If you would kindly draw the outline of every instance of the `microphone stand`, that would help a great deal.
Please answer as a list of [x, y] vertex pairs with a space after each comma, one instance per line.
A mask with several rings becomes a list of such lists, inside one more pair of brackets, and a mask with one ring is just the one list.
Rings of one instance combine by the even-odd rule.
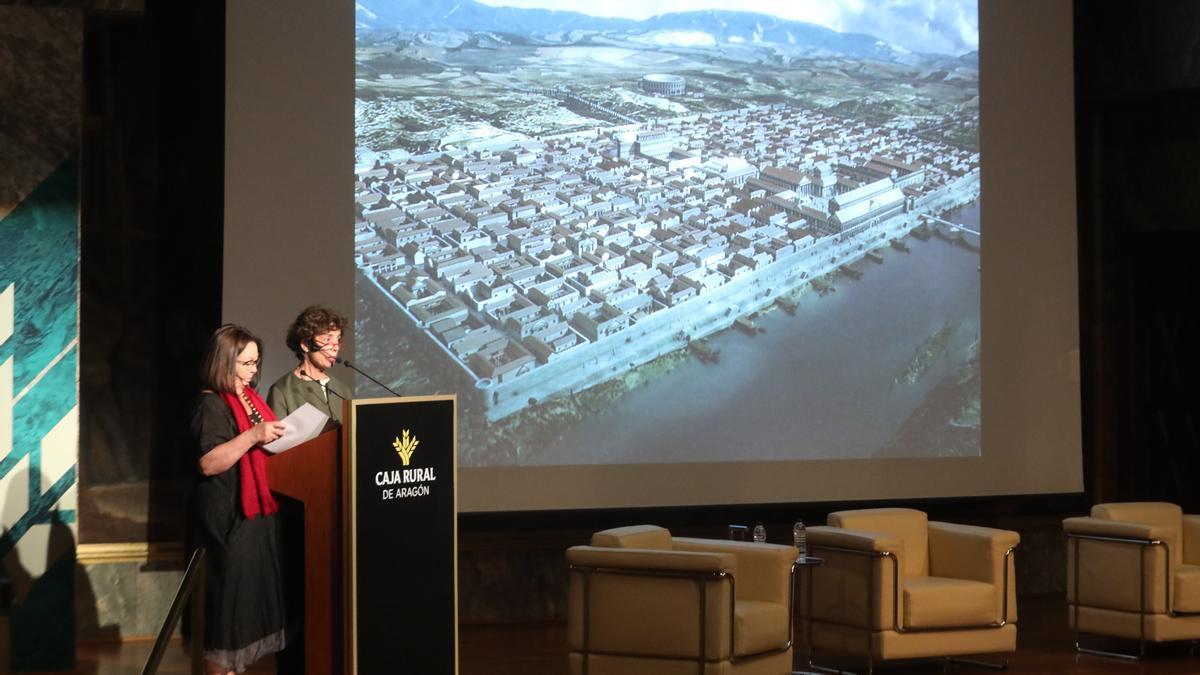
[[401, 395], [375, 378], [354, 365], [349, 361], [340, 357], [336, 357], [335, 362], [343, 365], [366, 378], [381, 388], [385, 390], [394, 396], [401, 397]]

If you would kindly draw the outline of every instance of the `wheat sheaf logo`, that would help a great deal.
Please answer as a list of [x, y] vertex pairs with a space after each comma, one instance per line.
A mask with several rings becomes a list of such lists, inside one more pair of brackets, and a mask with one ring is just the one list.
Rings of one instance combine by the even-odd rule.
[[410, 430], [404, 428], [401, 435], [394, 440], [393, 446], [397, 453], [401, 459], [404, 466], [409, 466], [412, 457], [416, 449], [419, 444], [419, 440], [414, 436], [410, 436]]

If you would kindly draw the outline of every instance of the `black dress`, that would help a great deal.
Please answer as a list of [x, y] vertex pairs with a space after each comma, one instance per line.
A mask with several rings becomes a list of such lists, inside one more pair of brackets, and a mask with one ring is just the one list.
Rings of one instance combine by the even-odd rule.
[[[201, 476], [192, 493], [188, 539], [190, 549], [204, 547], [206, 551], [204, 658], [240, 673], [261, 657], [281, 650], [285, 643], [284, 602], [280, 552], [280, 534], [278, 513], [249, 519], [244, 517], [240, 500], [240, 472], [236, 462], [229, 470], [214, 476]], [[220, 395], [205, 391], [195, 405], [191, 424], [199, 458], [216, 446], [239, 434], [233, 415]]]

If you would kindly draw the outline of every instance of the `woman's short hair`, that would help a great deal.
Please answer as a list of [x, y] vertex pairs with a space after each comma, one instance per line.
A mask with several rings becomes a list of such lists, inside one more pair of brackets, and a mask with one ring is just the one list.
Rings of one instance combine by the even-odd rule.
[[[218, 328], [211, 337], [203, 362], [202, 375], [205, 387], [217, 392], [235, 392], [237, 358], [250, 342], [257, 344], [260, 360], [263, 355], [263, 345], [261, 339], [244, 327], [233, 324], [225, 324]], [[258, 383], [256, 374], [252, 387]]]
[[303, 360], [305, 353], [301, 346], [307, 343], [317, 335], [337, 330], [343, 330], [346, 323], [345, 317], [333, 310], [319, 305], [314, 305], [306, 308], [296, 317], [287, 332], [285, 341], [287, 346], [299, 360]]

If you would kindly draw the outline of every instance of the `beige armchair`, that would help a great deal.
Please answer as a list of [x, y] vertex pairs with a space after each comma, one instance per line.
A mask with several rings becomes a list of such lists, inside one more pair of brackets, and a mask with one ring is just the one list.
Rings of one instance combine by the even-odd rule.
[[[1081, 652], [1141, 659], [1145, 655], [1146, 643], [1200, 639], [1200, 516], [1183, 514], [1179, 505], [1160, 502], [1098, 504], [1092, 507], [1090, 517], [1065, 518], [1063, 524], [1068, 540], [1068, 621], [1076, 633], [1076, 648]], [[1081, 632], [1138, 640], [1137, 655], [1085, 648], [1078, 642]]]
[[826, 565], [812, 569], [812, 646], [817, 652], [825, 650], [867, 658], [867, 672], [871, 672], [876, 661], [1004, 653], [1003, 664], [974, 663], [1006, 667], [1008, 654], [1015, 651], [1017, 610], [1012, 552], [1019, 543], [1017, 532], [929, 521], [925, 513], [911, 509], [885, 508], [830, 513], [827, 526], [808, 529], [810, 554], [825, 559]]
[[792, 671], [792, 597], [795, 550], [788, 546], [674, 537], [666, 529], [645, 525], [606, 530], [593, 535], [590, 546], [575, 546], [566, 551], [570, 570], [568, 608], [568, 638], [571, 675], [716, 675], [721, 674], [784, 675]]

